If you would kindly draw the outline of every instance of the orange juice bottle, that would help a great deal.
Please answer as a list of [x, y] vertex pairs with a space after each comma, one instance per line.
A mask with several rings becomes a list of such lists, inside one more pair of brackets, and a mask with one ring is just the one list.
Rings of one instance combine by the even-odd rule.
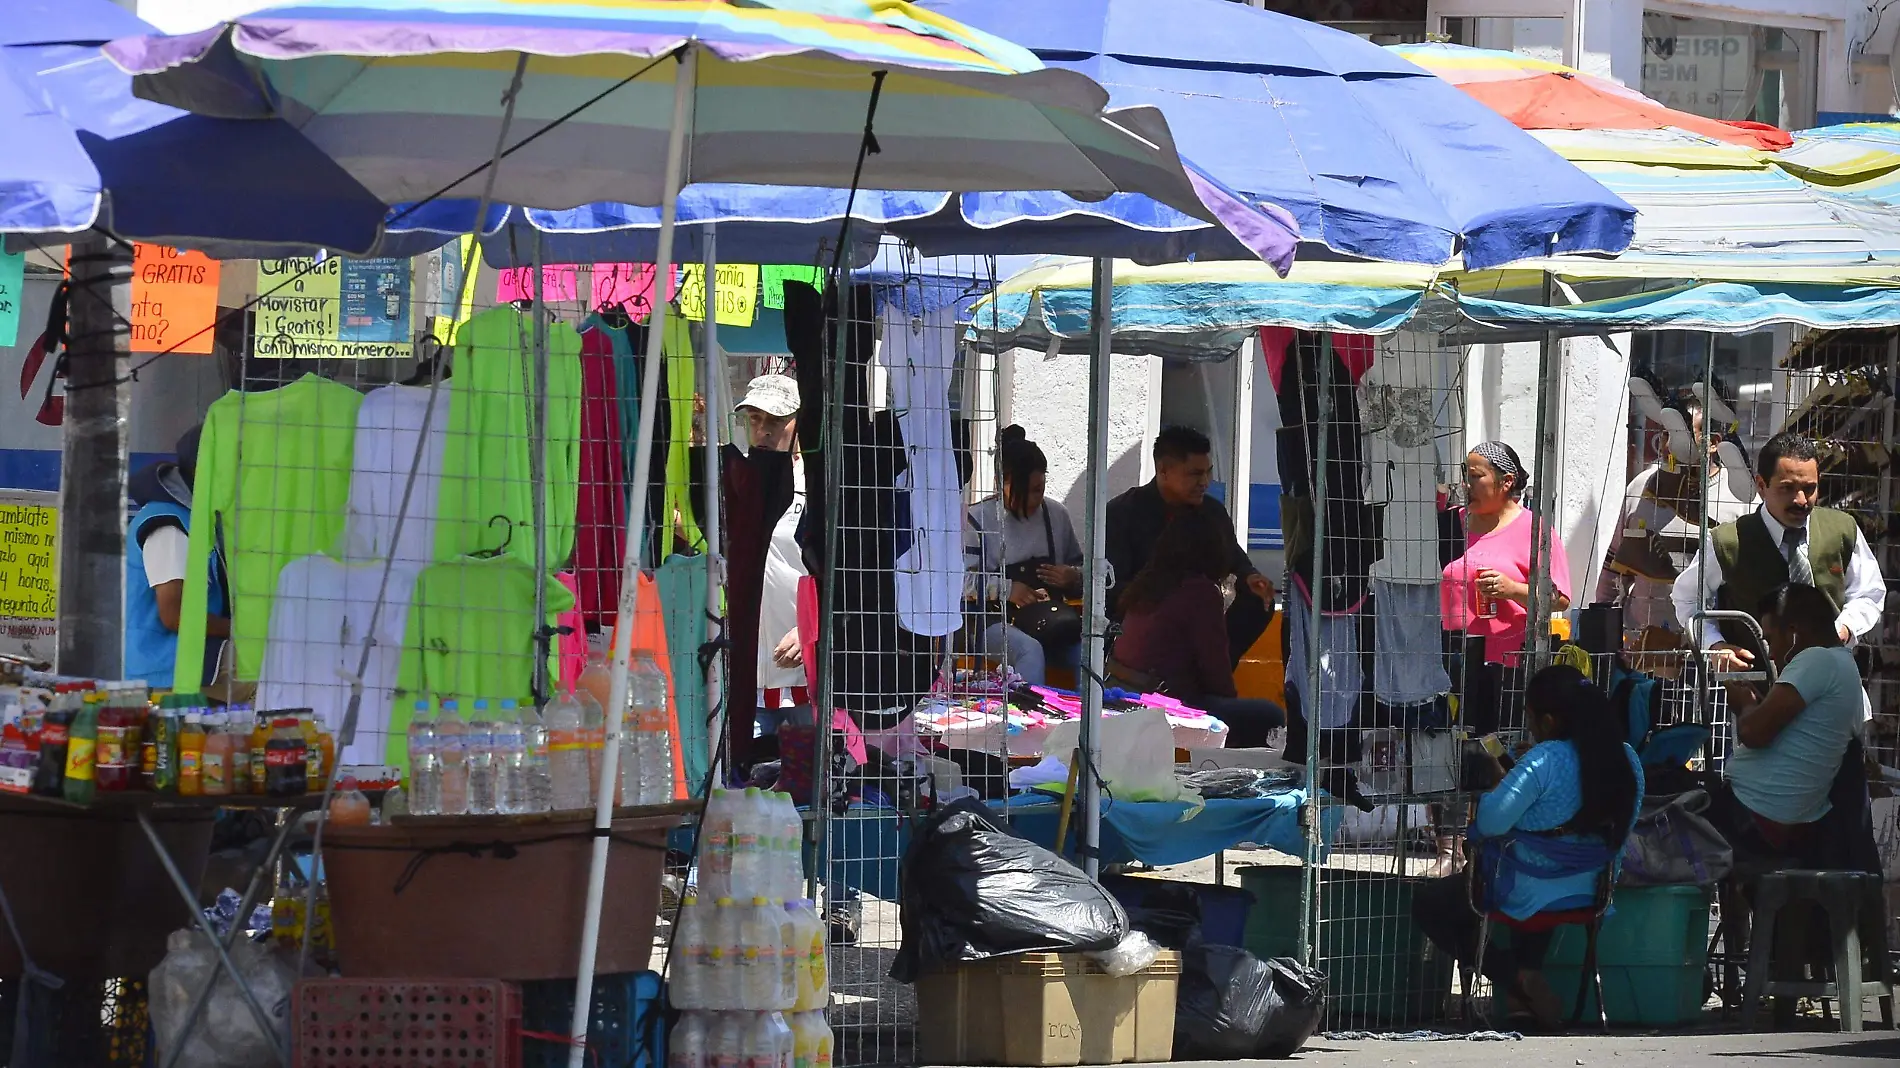
[[269, 717], [258, 716], [254, 718], [247, 742], [250, 750], [249, 772], [251, 781], [250, 793], [261, 796], [266, 793], [266, 750], [271, 734]]
[[178, 792], [180, 796], [203, 796], [203, 761], [207, 736], [203, 724], [201, 711], [194, 709], [186, 713], [184, 726], [179, 735]]

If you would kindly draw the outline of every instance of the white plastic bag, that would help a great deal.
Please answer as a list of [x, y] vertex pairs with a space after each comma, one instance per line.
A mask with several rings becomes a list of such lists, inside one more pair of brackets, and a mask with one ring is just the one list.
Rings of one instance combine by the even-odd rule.
[[220, 967], [214, 946], [200, 931], [186, 929], [173, 932], [168, 941], [168, 953], [149, 976], [149, 1006], [161, 1063], [167, 1059], [177, 1042], [193, 1003], [208, 978], [215, 973], [218, 980], [190, 1035], [178, 1064], [181, 1068], [245, 1068], [274, 1061], [274, 1050], [281, 1049], [289, 1033], [290, 1000], [295, 978], [294, 969], [266, 946], [241, 938], [228, 949], [233, 962], [273, 1024], [268, 1033], [261, 1029], [241, 991]]
[[[1145, 707], [1102, 719], [1100, 772], [1110, 794], [1117, 799], [1136, 801], [1187, 801], [1198, 809], [1201, 799], [1195, 791], [1182, 785], [1176, 777], [1174, 735], [1163, 710]], [[1059, 760], [1067, 760], [1078, 744], [1081, 721], [1067, 721], [1055, 727], [1044, 750]]]
[[1158, 958], [1160, 950], [1143, 932], [1131, 931], [1112, 949], [1088, 953], [1089, 957], [1097, 963], [1112, 977], [1123, 977], [1140, 972], [1153, 965]]

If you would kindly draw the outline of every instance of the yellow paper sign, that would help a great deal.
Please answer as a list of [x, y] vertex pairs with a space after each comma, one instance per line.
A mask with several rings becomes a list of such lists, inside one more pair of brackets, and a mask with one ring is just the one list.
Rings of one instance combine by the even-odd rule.
[[372, 260], [348, 261], [334, 255], [320, 261], [304, 257], [260, 261], [252, 354], [260, 358], [339, 359], [382, 359], [408, 355], [409, 285], [406, 261]]
[[12, 619], [51, 620], [56, 618], [57, 600], [57, 510], [50, 507], [7, 504], [0, 506], [0, 617]]
[[[751, 326], [756, 316], [759, 288], [759, 266], [755, 264], [733, 264], [719, 263], [717, 267], [716, 294], [716, 320], [717, 324], [744, 327]], [[682, 266], [677, 302], [680, 313], [685, 319], [697, 321], [704, 319], [704, 264], [687, 264]]]

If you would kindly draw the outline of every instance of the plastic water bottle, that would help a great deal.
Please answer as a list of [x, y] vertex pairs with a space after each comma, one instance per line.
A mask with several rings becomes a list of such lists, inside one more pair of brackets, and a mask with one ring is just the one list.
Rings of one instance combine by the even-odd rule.
[[710, 1068], [708, 1018], [699, 1012], [685, 1012], [670, 1034], [667, 1047], [668, 1057], [668, 1068]]
[[776, 1032], [780, 1068], [794, 1068], [796, 1052], [796, 1033], [792, 1026], [788, 1014], [780, 1012], [768, 1013], [768, 1020]]
[[731, 898], [719, 898], [706, 918], [706, 941], [709, 961], [705, 997], [708, 1008], [729, 1011], [742, 1009], [740, 976], [742, 957], [740, 911]]
[[789, 1001], [783, 1005], [783, 975], [779, 958], [785, 946], [785, 934], [779, 918], [784, 914], [765, 897], [754, 897], [750, 905], [741, 908], [742, 952], [741, 1002], [745, 1009], [767, 1011], [789, 1007]]
[[437, 747], [442, 763], [442, 778], [440, 815], [461, 815], [469, 812], [469, 774], [467, 738], [467, 725], [462, 722], [458, 702], [453, 698], [441, 701], [441, 711], [436, 726]]
[[707, 1009], [709, 947], [707, 943], [707, 909], [700, 905], [697, 897], [689, 895], [681, 899], [677, 932], [674, 938], [673, 956], [669, 960], [668, 994], [672, 1005], [677, 1011]]
[[771, 1021], [772, 1013], [759, 1012], [748, 1014], [741, 1055], [741, 1068], [780, 1068], [780, 1034]]
[[775, 834], [778, 842], [778, 890], [772, 895], [790, 901], [803, 897], [805, 892], [803, 858], [803, 820], [791, 795], [785, 792], [778, 792], [770, 795], [777, 818]]
[[417, 700], [414, 705], [412, 717], [407, 729], [408, 758], [410, 771], [409, 811], [416, 815], [439, 815], [442, 809], [443, 763], [437, 740], [437, 722], [428, 700]]
[[640, 759], [638, 804], [663, 804], [673, 800], [673, 769], [667, 679], [654, 657], [642, 651], [635, 654], [629, 669], [630, 699], [638, 733]]
[[583, 751], [587, 759], [588, 785], [585, 802], [581, 807], [593, 809], [599, 787], [605, 741], [605, 717], [600, 703], [592, 694], [583, 689], [577, 689], [573, 695], [578, 704]]
[[799, 990], [799, 966], [804, 956], [803, 948], [799, 944], [800, 926], [781, 900], [773, 900], [767, 911], [778, 927], [776, 960], [779, 972], [779, 989], [772, 1008], [782, 1011], [790, 1011], [796, 1007]]
[[523, 814], [536, 811], [531, 805], [532, 777], [518, 703], [513, 699], [502, 699], [493, 722], [493, 748], [497, 766], [496, 810], [502, 814]]
[[552, 807], [552, 793], [548, 731], [543, 716], [531, 707], [519, 709], [528, 778], [528, 810], [532, 812], [546, 812]]
[[594, 800], [589, 771], [589, 758], [582, 706], [573, 693], [562, 693], [548, 705], [546, 713], [547, 748], [552, 808], [563, 811], [590, 808]]
[[734, 808], [732, 846], [731, 880], [735, 892], [741, 896], [757, 895], [769, 889], [770, 871], [763, 844], [772, 836], [771, 817], [760, 790], [756, 788], [747, 788], [739, 802]]
[[699, 834], [698, 851], [698, 884], [703, 895], [715, 899], [732, 895], [732, 876], [734, 820], [736, 795], [725, 789], [715, 789], [709, 801]]
[[467, 727], [466, 744], [468, 775], [468, 813], [474, 815], [488, 815], [497, 813], [499, 770], [495, 742], [495, 727], [488, 700], [479, 698], [475, 700], [472, 717]]
[[707, 1044], [709, 1068], [741, 1068], [747, 1016], [738, 1012], [721, 1012], [714, 1015], [708, 1030]]

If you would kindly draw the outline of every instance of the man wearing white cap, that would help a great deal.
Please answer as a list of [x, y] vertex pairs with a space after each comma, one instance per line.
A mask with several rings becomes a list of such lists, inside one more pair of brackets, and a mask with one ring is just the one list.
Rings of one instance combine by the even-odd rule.
[[[809, 700], [797, 622], [797, 594], [799, 582], [807, 573], [796, 536], [806, 503], [802, 465], [792, 463], [793, 491], [791, 503], [773, 528], [766, 561], [761, 599], [758, 652], [759, 720], [764, 733], [775, 733], [781, 722], [809, 723]], [[746, 419], [750, 449], [793, 452], [800, 401], [797, 380], [783, 374], [754, 377], [735, 410]]]

